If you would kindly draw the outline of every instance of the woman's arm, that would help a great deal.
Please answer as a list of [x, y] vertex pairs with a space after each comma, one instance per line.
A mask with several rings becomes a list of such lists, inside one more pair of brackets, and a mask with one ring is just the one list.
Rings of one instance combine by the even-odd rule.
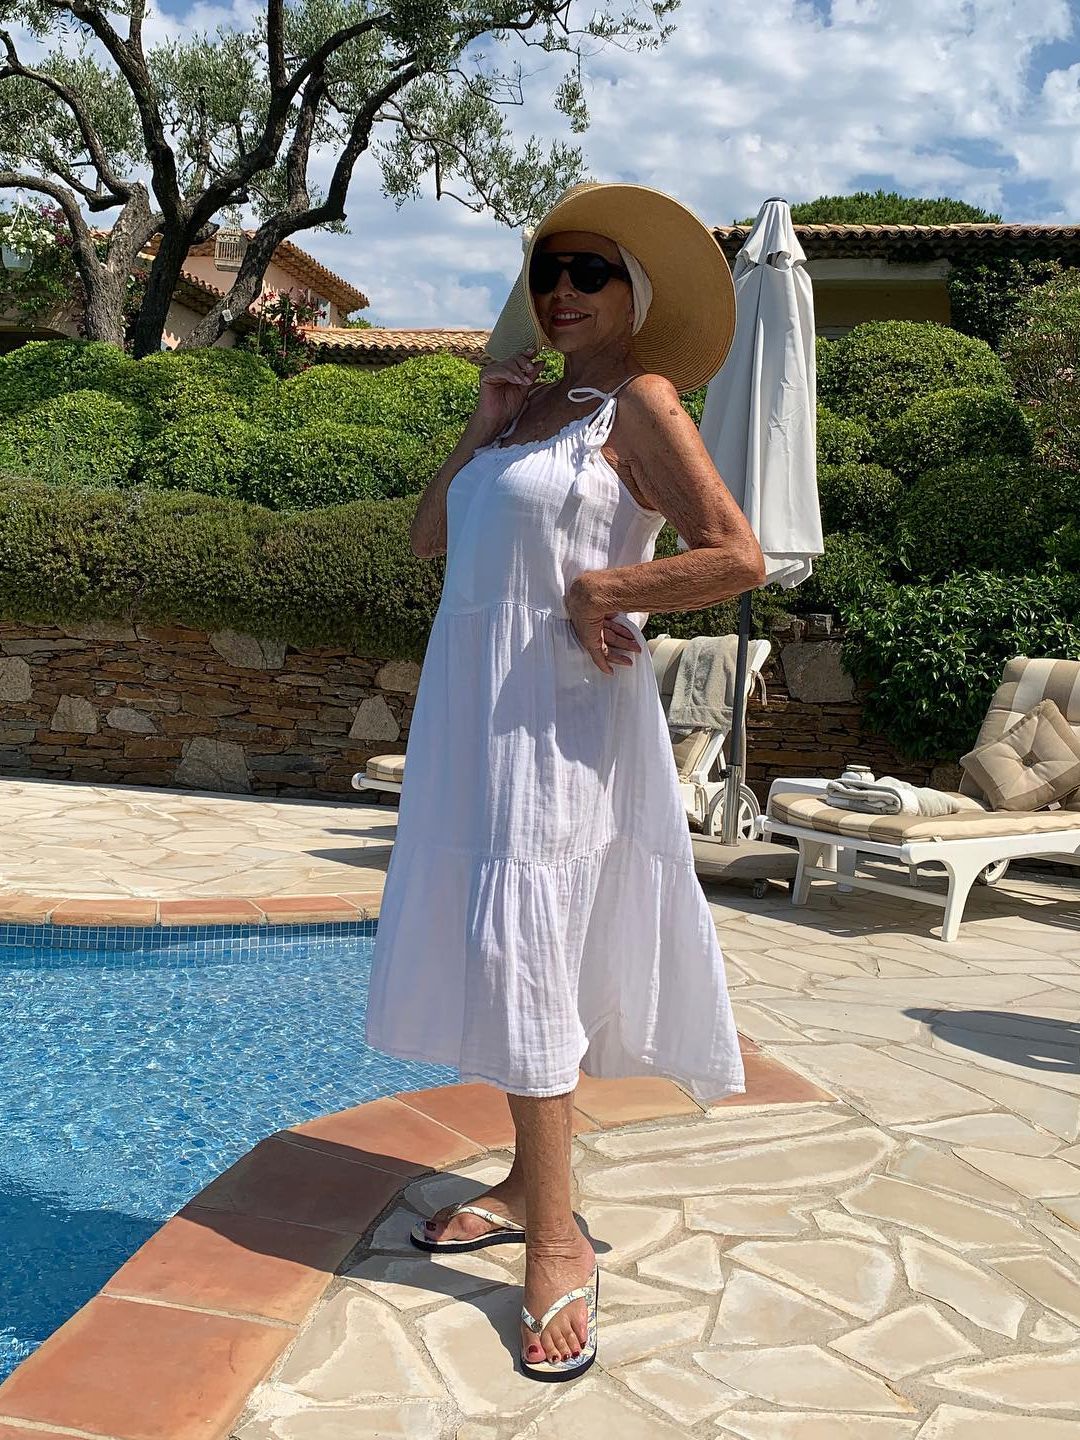
[[629, 566], [584, 573], [569, 590], [582, 615], [613, 615], [619, 612], [700, 610], [762, 584], [765, 576], [764, 559], [754, 532], [714, 466], [693, 421], [683, 408], [673, 385], [663, 377], [649, 374], [632, 381], [619, 399], [620, 449], [643, 496], [672, 523], [691, 548], [685, 552]]

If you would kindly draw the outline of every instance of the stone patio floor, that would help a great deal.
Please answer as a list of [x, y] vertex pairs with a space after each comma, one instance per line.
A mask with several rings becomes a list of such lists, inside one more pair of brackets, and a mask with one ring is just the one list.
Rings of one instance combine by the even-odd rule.
[[[232, 1433], [240, 1440], [578, 1440], [669, 1440], [688, 1435], [753, 1440], [1078, 1440], [1080, 1419], [1080, 876], [1012, 871], [998, 887], [974, 890], [958, 943], [936, 940], [928, 907], [876, 895], [815, 890], [807, 907], [795, 910], [779, 887], [759, 902], [742, 889], [707, 884], [741, 1033], [837, 1098], [775, 1104], [750, 1092], [744, 1104], [583, 1132], [575, 1140], [579, 1211], [601, 1256], [600, 1362], [570, 1386], [539, 1386], [514, 1372], [522, 1255], [517, 1246], [433, 1261], [410, 1250], [409, 1219], [478, 1190], [506, 1169], [508, 1151], [410, 1182], [372, 1226], [251, 1400]], [[112, 874], [112, 855], [131, 861], [114, 894], [177, 894], [176, 884], [223, 886], [215, 894], [269, 893], [264, 879], [333, 894], [362, 867], [369, 887], [392, 839], [394, 810], [98, 791], [82, 810], [65, 785], [56, 798], [0, 785], [8, 822], [13, 799], [36, 824], [35, 853], [45, 858], [58, 814], [69, 824], [51, 871], [35, 869], [14, 825], [4, 825], [0, 883], [25, 893], [37, 877], [70, 895], [84, 864], [98, 887]], [[151, 833], [171, 856], [187, 834], [192, 864], [146, 855]], [[113, 808], [105, 839], [75, 821]], [[0, 1405], [3, 1440], [43, 1434], [3, 1423], [13, 1412]], [[232, 1301], [221, 1313], [259, 1315], [258, 1305]]]

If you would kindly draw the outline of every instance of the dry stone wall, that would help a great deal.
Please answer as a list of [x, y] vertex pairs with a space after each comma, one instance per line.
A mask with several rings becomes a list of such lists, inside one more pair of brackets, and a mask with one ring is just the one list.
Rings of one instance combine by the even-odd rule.
[[418, 664], [355, 655], [340, 648], [302, 650], [225, 631], [211, 634], [187, 628], [94, 626], [70, 629], [0, 622], [0, 773], [272, 795], [319, 796], [351, 794], [350, 779], [371, 755], [403, 748], [420, 673]]
[[[0, 622], [0, 774], [303, 797], [351, 794], [350, 779], [372, 754], [404, 752], [420, 670], [415, 663], [352, 654], [341, 648], [300, 649], [227, 631], [209, 633], [180, 627], [98, 626], [67, 628]], [[749, 781], [763, 800], [774, 776], [839, 773], [846, 761], [859, 758], [882, 774], [954, 788], [959, 771], [903, 762], [883, 738], [865, 729], [859, 689], [842, 667], [839, 640], [805, 641], [797, 633], [773, 636], [773, 653], [765, 671], [769, 705], [753, 700], [748, 717]]]

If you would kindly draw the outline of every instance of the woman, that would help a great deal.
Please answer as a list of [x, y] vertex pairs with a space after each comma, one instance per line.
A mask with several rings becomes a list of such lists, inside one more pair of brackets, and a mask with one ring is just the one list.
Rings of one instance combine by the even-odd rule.
[[[512, 1171], [476, 1205], [449, 1207], [414, 1229], [414, 1243], [428, 1251], [454, 1251], [525, 1238], [526, 1255], [521, 1364], [536, 1379], [563, 1380], [584, 1373], [596, 1355], [596, 1259], [571, 1210], [570, 1149], [573, 1097], [580, 1067], [596, 1076], [667, 1075], [708, 1097], [745, 1089], [716, 930], [696, 876], [672, 749], [641, 628], [651, 611], [699, 609], [762, 583], [764, 568], [757, 540], [715, 469], [678, 397], [716, 374], [731, 342], [735, 309], [730, 273], [710, 231], [677, 201], [645, 186], [588, 184], [567, 192], [530, 236], [520, 278], [490, 338], [477, 407], [457, 447], [420, 499], [409, 538], [417, 556], [447, 555], [446, 578], [416, 697], [395, 843], [385, 883], [370, 987], [368, 1040], [385, 1053], [455, 1066], [464, 1080], [483, 1081], [507, 1092], [517, 1137]], [[550, 344], [566, 358], [563, 380], [540, 383], [536, 344]], [[691, 545], [685, 553], [653, 560], [656, 537], [666, 518]]]

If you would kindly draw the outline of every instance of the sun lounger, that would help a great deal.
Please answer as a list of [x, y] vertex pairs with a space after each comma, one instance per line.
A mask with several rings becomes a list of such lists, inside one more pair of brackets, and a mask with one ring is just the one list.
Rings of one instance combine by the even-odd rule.
[[[778, 793], [771, 797], [768, 815], [761, 820], [765, 837], [786, 836], [799, 842], [799, 863], [792, 895], [793, 905], [806, 904], [812, 880], [842, 881], [844, 887], [870, 890], [940, 906], [944, 912], [941, 937], [946, 943], [956, 939], [970, 887], [989, 870], [1013, 859], [1038, 857], [1056, 863], [1080, 865], [1080, 795], [1073, 794], [1060, 808], [1031, 811], [992, 810], [983, 798], [984, 809], [942, 816], [870, 815], [828, 805], [817, 795]], [[1007, 663], [1001, 684], [992, 700], [975, 745], [980, 746], [996, 740], [1040, 700], [1052, 698], [1072, 727], [1080, 732], [1080, 661], [1059, 661], [1019, 657]], [[871, 857], [908, 865], [910, 884], [903, 885], [856, 873], [857, 865]], [[949, 879], [946, 894], [919, 886], [919, 865], [943, 865]], [[821, 863], [829, 849], [846, 855], [842, 875]], [[966, 774], [957, 795], [980, 800], [977, 789]]]

